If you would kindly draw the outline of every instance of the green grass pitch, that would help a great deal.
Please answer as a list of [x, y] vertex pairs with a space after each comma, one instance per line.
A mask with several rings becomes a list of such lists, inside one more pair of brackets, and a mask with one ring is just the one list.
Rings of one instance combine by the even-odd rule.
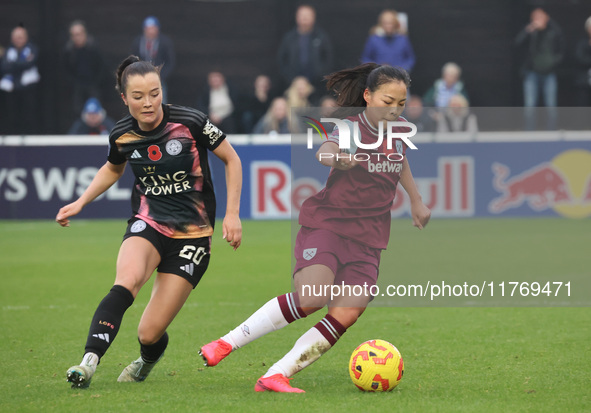
[[[290, 290], [291, 247], [290, 222], [244, 222], [243, 246], [235, 252], [221, 240], [221, 227], [216, 232], [210, 269], [168, 331], [171, 341], [163, 359], [144, 383], [116, 383], [120, 371], [140, 354], [135, 329], [149, 297], [152, 282], [146, 285], [125, 317], [119, 335], [102, 361], [89, 390], [71, 390], [64, 377], [67, 368], [80, 361], [90, 319], [100, 299], [107, 293], [113, 283], [116, 254], [125, 225], [124, 220], [73, 221], [69, 229], [47, 221], [0, 222], [1, 287], [0, 292], [0, 412], [154, 412], [289, 411], [526, 412], [579, 412], [591, 410], [591, 314], [589, 307], [591, 220], [533, 219], [497, 219], [433, 220], [423, 232], [413, 229], [408, 219], [394, 220], [390, 252], [384, 255], [380, 277], [389, 283], [404, 280], [434, 281], [489, 280], [495, 281], [572, 280], [579, 305], [567, 306], [568, 298], [550, 308], [513, 297], [499, 304], [476, 297], [470, 303], [418, 303], [401, 307], [394, 297], [371, 306], [330, 352], [295, 377], [293, 384], [306, 390], [306, 394], [255, 393], [252, 387], [265, 370], [290, 349], [294, 341], [322, 317], [320, 312], [239, 350], [215, 368], [204, 368], [197, 352], [201, 345], [221, 336], [272, 297]], [[405, 362], [405, 376], [393, 392], [378, 394], [362, 393], [351, 384], [346, 366], [352, 351], [359, 343], [372, 338], [386, 339], [399, 347]]]

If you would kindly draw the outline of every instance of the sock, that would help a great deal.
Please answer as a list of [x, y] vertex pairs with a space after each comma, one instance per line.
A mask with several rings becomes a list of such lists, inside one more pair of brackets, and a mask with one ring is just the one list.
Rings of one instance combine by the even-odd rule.
[[114, 285], [98, 306], [91, 323], [85, 349], [86, 354], [90, 352], [96, 354], [99, 359], [103, 356], [115, 338], [119, 329], [125, 311], [132, 305], [134, 298], [131, 292], [124, 287], [119, 285]]
[[268, 377], [278, 373], [288, 377], [292, 376], [314, 362], [330, 349], [342, 335], [346, 332], [346, 328], [341, 325], [335, 318], [328, 314], [323, 319], [299, 338], [292, 349], [280, 360], [273, 365], [263, 377]]
[[244, 322], [221, 338], [231, 344], [233, 350], [242, 347], [268, 333], [282, 328], [291, 323], [306, 316], [299, 305], [299, 301], [297, 293], [289, 293], [274, 298], [269, 301], [253, 314]]
[[99, 362], [99, 358], [95, 353], [89, 352], [84, 355], [84, 356], [80, 364], [81, 366], [85, 366], [89, 367], [94, 371], [95, 371]]
[[169, 338], [166, 331], [163, 336], [155, 343], [150, 345], [145, 345], [140, 342], [140, 353], [143, 360], [147, 363], [154, 363], [158, 361], [163, 354], [168, 344]]

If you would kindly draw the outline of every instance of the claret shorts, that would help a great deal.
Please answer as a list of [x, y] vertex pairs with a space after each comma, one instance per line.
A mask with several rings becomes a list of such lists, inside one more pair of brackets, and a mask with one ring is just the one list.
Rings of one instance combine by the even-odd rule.
[[334, 284], [359, 285], [366, 283], [368, 287], [376, 285], [379, 272], [381, 250], [364, 245], [338, 235], [328, 230], [302, 227], [297, 235], [294, 251], [296, 263], [293, 273], [297, 273], [301, 269], [314, 264], [321, 264], [330, 268], [335, 275]]

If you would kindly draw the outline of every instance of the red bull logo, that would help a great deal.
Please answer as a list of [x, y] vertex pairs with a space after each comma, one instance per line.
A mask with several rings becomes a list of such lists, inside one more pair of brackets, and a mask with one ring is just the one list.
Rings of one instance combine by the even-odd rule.
[[491, 213], [498, 214], [510, 209], [520, 207], [525, 204], [535, 211], [553, 209], [560, 215], [572, 218], [583, 218], [591, 215], [591, 152], [584, 150], [570, 150], [561, 153], [551, 160], [532, 167], [512, 177], [510, 175], [510, 169], [505, 165], [498, 163], [492, 164], [493, 180], [493, 188], [502, 194], [490, 202], [488, 208]]
[[507, 181], [510, 171], [508, 167], [499, 163], [493, 163], [492, 169], [495, 176], [493, 180], [493, 187], [504, 195], [497, 198], [490, 203], [489, 210], [494, 213], [500, 213], [508, 209], [520, 206], [526, 201], [533, 210], [541, 210], [546, 209], [560, 202], [570, 202], [571, 198], [567, 185], [567, 181], [557, 169], [549, 163], [544, 163], [528, 170], [508, 180]]

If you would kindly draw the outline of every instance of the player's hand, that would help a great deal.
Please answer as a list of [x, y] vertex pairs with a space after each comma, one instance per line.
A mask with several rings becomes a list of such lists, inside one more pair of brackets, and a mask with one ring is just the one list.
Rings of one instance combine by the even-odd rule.
[[344, 170], [348, 170], [358, 165], [358, 161], [354, 157], [354, 155], [345, 152], [336, 153], [333, 165], [334, 169]]
[[223, 237], [233, 248], [235, 250], [241, 245], [242, 235], [242, 228], [240, 218], [236, 215], [229, 215], [227, 214], [223, 221]]
[[411, 214], [413, 221], [413, 225], [422, 230], [426, 226], [430, 219], [431, 213], [430, 209], [421, 202], [411, 203]]
[[77, 202], [73, 202], [61, 208], [58, 212], [56, 218], [56, 222], [63, 227], [68, 227], [70, 223], [68, 218], [76, 215], [80, 212], [82, 208]]

